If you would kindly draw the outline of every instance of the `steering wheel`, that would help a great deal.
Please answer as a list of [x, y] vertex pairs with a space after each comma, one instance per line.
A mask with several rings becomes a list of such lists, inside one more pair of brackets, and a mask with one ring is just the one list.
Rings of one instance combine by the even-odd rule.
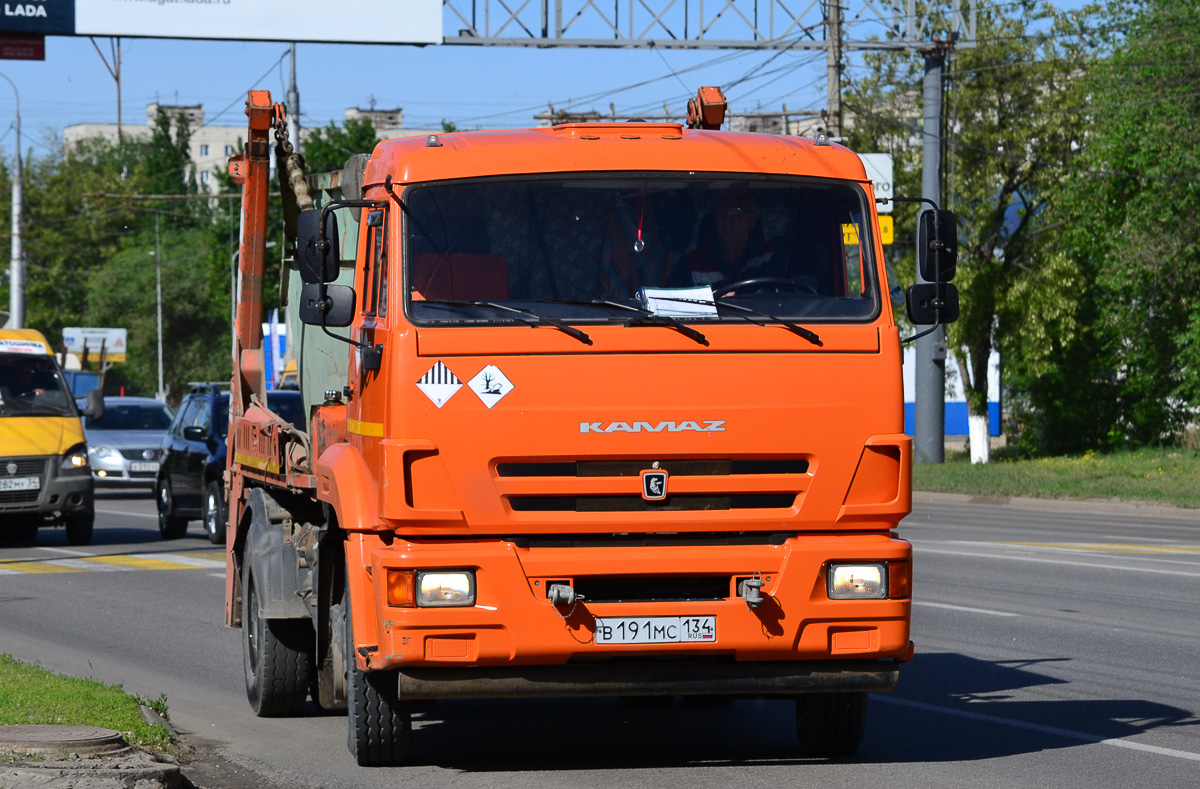
[[820, 294], [814, 287], [806, 283], [794, 281], [778, 277], [753, 277], [716, 285], [713, 289], [713, 298], [718, 298], [746, 288], [768, 286], [772, 286], [777, 290], [786, 290], [809, 293], [814, 296]]

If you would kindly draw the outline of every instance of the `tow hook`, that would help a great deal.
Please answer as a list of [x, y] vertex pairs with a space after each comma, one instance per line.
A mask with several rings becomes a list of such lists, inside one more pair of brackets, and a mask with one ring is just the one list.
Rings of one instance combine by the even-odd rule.
[[[551, 602], [557, 614], [566, 621], [573, 616], [578, 603], [584, 599], [569, 583], [555, 583], [550, 585], [546, 596]], [[562, 612], [565, 607], [566, 613]]]
[[572, 606], [584, 598], [569, 584], [556, 583], [551, 585], [547, 595], [548, 599], [555, 605]]
[[761, 605], [764, 599], [761, 594], [761, 589], [765, 585], [761, 578], [760, 574], [756, 571], [753, 577], [740, 582], [738, 588], [738, 593], [744, 600], [749, 609], [754, 609]]

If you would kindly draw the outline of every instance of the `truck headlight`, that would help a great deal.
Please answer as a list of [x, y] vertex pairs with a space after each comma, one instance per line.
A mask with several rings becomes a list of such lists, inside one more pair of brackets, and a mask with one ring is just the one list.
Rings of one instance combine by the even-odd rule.
[[418, 571], [416, 578], [416, 603], [418, 607], [474, 606], [475, 602], [475, 579], [473, 571]]
[[70, 449], [64, 454], [60, 467], [62, 471], [79, 471], [89, 469], [88, 451], [85, 444], [77, 444]]
[[828, 568], [827, 579], [827, 592], [830, 599], [840, 600], [851, 599], [883, 599], [887, 597], [887, 574], [885, 565], [881, 563], [853, 564], [835, 564], [831, 563]]

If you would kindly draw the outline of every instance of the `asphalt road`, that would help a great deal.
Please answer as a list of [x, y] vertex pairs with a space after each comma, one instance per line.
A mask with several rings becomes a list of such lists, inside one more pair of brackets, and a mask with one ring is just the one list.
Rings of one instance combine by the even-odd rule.
[[872, 696], [866, 743], [852, 764], [806, 759], [796, 744], [791, 706], [783, 701], [740, 701], [727, 708], [676, 704], [664, 709], [634, 709], [612, 700], [452, 702], [419, 707], [416, 764], [402, 768], [368, 770], [354, 766], [345, 745], [345, 718], [315, 713], [291, 720], [255, 719], [244, 700], [239, 632], [223, 628], [223, 552], [202, 540], [197, 522], [183, 541], [160, 541], [150, 499], [106, 494], [99, 503], [95, 541], [88, 548], [70, 548], [60, 530], [44, 532], [34, 548], [0, 547], [0, 651], [54, 670], [116, 683], [147, 698], [167, 694], [172, 722], [190, 740], [231, 760], [224, 770], [197, 773], [201, 789], [243, 786], [332, 787], [436, 786], [487, 787], [649, 785], [662, 787], [911, 785], [952, 787], [1198, 785], [1200, 758], [1200, 518], [1102, 505], [968, 503], [965, 498], [923, 495], [900, 530], [915, 546], [914, 660], [903, 668], [896, 693]]

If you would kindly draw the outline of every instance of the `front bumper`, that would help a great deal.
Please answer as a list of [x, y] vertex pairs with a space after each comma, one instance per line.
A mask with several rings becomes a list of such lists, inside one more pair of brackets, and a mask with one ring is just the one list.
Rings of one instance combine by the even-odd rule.
[[[94, 504], [94, 485], [91, 475], [85, 470], [67, 474], [60, 470], [61, 456], [51, 456], [39, 459], [42, 464], [37, 475], [41, 482], [38, 490], [0, 494], [0, 514], [35, 514], [50, 515], [57, 512], [66, 514], [92, 511]], [[27, 463], [32, 459], [17, 457], [16, 461]]]
[[[128, 450], [133, 457], [126, 457], [123, 452], [117, 456], [107, 455], [99, 458], [93, 453], [89, 455], [93, 479], [97, 487], [153, 487], [158, 473], [160, 464], [157, 455], [157, 449], [149, 450], [155, 453], [155, 457], [148, 459], [141, 457], [142, 449]], [[138, 470], [134, 471], [135, 463]]]
[[[535, 696], [533, 684], [557, 688], [550, 695], [565, 695], [560, 686], [582, 683], [593, 696], [601, 686], [622, 694], [688, 693], [714, 679], [710, 671], [722, 671], [731, 693], [792, 693], [818, 689], [857, 689], [865, 680], [875, 690], [893, 683], [894, 662], [910, 658], [910, 599], [829, 600], [826, 592], [825, 569], [829, 561], [911, 563], [911, 545], [886, 533], [792, 535], [772, 544], [533, 547], [509, 540], [395, 542], [389, 546], [363, 535], [358, 559], [369, 564], [370, 611], [356, 607], [355, 651], [362, 669], [400, 669], [418, 694], [422, 682], [430, 687], [458, 681], [438, 668], [494, 667], [504, 671], [473, 673], [485, 693], [489, 682]], [[644, 600], [583, 600], [571, 608], [553, 605], [546, 595], [551, 583], [598, 579], [615, 579], [635, 590], [639, 579], [717, 579], [728, 591], [711, 599]], [[385, 581], [389, 569], [474, 569], [476, 576], [477, 604], [461, 608], [402, 608], [388, 605]], [[595, 644], [597, 617], [715, 616], [716, 640], [708, 643]], [[756, 574], [764, 581], [762, 604], [752, 609], [738, 594], [739, 582]], [[621, 673], [648, 661], [670, 667], [636, 680], [644, 690], [619, 685]], [[795, 661], [886, 664], [865, 671], [824, 673]], [[528, 675], [516, 667], [562, 667], [562, 672], [535, 671]], [[676, 673], [693, 686], [668, 684], [663, 677]], [[783, 662], [783, 669], [752, 666]]]
[[853, 661], [834, 661], [733, 663], [691, 663], [663, 662], [524, 667], [432, 668], [408, 668], [398, 671], [398, 695], [405, 700], [426, 700], [460, 698], [500, 698], [698, 695], [767, 696], [789, 696], [808, 692], [837, 691], [887, 692], [896, 687], [899, 671], [899, 661]]

